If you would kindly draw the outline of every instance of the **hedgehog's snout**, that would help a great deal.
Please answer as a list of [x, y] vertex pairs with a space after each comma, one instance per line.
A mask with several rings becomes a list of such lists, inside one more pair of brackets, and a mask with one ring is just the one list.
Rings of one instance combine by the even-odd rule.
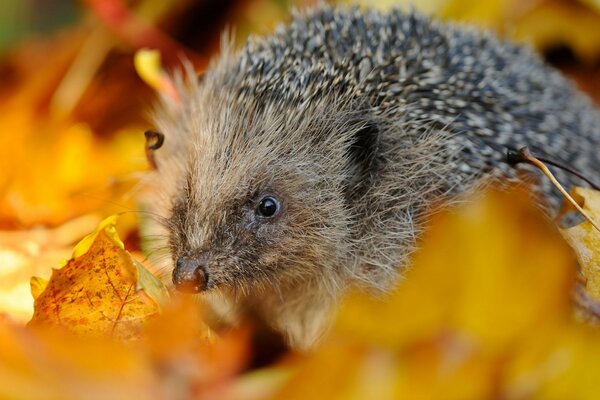
[[205, 290], [208, 282], [207, 263], [207, 258], [204, 254], [194, 255], [185, 254], [178, 258], [172, 276], [173, 282], [177, 290], [186, 293], [198, 293]]

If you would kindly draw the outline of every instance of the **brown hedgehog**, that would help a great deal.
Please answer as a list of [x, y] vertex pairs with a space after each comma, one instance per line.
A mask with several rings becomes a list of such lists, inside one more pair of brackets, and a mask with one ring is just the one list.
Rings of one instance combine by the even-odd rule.
[[[239, 53], [226, 49], [199, 80], [190, 76], [179, 83], [184, 103], [175, 107], [165, 102], [157, 109], [155, 123], [164, 136], [164, 145], [153, 153], [156, 193], [152, 202], [167, 240], [160, 245], [169, 253], [173, 284], [180, 290], [202, 294], [221, 323], [232, 323], [247, 315], [283, 334], [294, 348], [309, 348], [321, 335], [341, 293], [350, 286], [386, 291], [400, 274], [431, 209], [443, 199], [450, 203], [472, 188], [500, 178], [503, 182], [517, 177], [516, 168], [503, 162], [506, 150], [528, 146], [533, 152], [587, 171], [599, 171], [600, 118], [587, 98], [577, 92], [570, 83], [531, 52], [475, 30], [437, 22], [415, 13], [370, 11], [322, 7], [299, 16], [269, 37], [251, 40]], [[557, 173], [563, 182], [570, 183], [570, 177]], [[539, 183], [541, 191], [551, 193], [551, 189]]]

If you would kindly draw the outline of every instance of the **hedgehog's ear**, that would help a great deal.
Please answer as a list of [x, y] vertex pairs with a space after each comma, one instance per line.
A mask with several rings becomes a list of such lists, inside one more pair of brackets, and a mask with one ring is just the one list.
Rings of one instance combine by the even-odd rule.
[[164, 135], [160, 132], [153, 130], [148, 130], [144, 132], [146, 140], [145, 151], [148, 163], [153, 170], [159, 169], [158, 168], [155, 157], [155, 151], [159, 149], [163, 145], [164, 141]]
[[378, 156], [380, 148], [380, 128], [376, 122], [372, 120], [363, 120], [357, 123], [358, 128], [352, 137], [352, 141], [349, 147], [349, 168], [350, 174], [346, 188], [347, 196], [351, 198], [363, 194], [371, 185], [374, 179], [378, 169]]

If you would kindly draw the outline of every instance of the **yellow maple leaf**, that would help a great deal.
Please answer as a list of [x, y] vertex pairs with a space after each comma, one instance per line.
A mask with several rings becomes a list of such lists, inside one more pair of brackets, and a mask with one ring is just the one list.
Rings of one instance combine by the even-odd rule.
[[75, 247], [72, 258], [62, 268], [53, 270], [52, 275], [45, 286], [43, 281], [37, 280], [32, 283], [32, 293], [36, 295], [34, 305], [34, 314], [29, 325], [42, 325], [59, 326], [74, 332], [107, 335], [125, 339], [138, 336], [142, 325], [160, 312], [160, 305], [168, 296], [166, 289], [159, 280], [150, 273], [125, 250], [123, 244], [116, 234], [116, 216], [112, 216], [101, 222], [96, 231], [85, 238]]

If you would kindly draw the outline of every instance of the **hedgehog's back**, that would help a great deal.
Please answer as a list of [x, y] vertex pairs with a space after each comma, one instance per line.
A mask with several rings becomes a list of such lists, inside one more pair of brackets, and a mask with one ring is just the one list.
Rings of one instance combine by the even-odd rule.
[[[431, 21], [428, 17], [396, 10], [388, 13], [350, 9], [337, 10], [325, 7], [297, 17], [290, 25], [279, 28], [275, 34], [265, 39], [252, 40], [243, 51], [235, 74], [237, 88], [244, 94], [265, 102], [288, 103], [292, 108], [317, 97], [347, 98], [381, 118], [402, 121], [402, 135], [408, 131], [419, 135], [434, 129], [445, 130], [456, 136], [447, 144], [456, 149], [456, 172], [467, 178], [494, 170], [513, 176], [515, 170], [504, 163], [506, 149], [529, 146], [533, 152], [570, 165], [589, 174], [600, 169], [597, 153], [600, 143], [600, 121], [597, 111], [588, 99], [576, 90], [573, 85], [532, 52], [473, 29]], [[572, 177], [559, 173], [560, 179], [570, 184]]]

